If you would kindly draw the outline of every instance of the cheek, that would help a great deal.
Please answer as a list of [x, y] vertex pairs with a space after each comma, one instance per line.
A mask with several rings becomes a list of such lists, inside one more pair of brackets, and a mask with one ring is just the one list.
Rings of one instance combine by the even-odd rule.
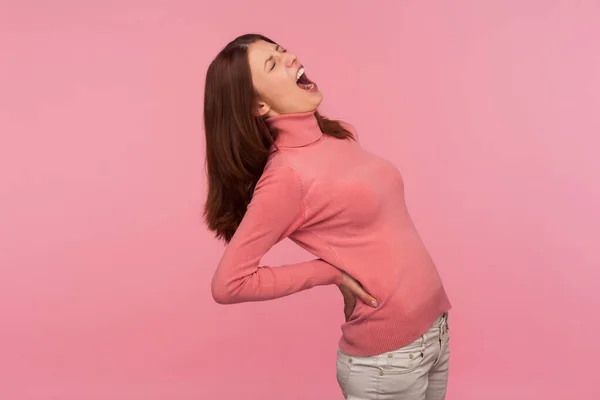
[[266, 80], [262, 82], [260, 86], [257, 85], [257, 88], [265, 100], [269, 100], [279, 102], [284, 98], [289, 96], [290, 92], [296, 88], [291, 84], [289, 79], [284, 79], [277, 77], [272, 77], [272, 79]]
[[294, 84], [291, 82], [290, 78], [286, 75], [279, 75], [275, 77], [274, 76], [271, 82], [271, 90], [275, 93], [282, 94], [287, 93], [294, 88]]

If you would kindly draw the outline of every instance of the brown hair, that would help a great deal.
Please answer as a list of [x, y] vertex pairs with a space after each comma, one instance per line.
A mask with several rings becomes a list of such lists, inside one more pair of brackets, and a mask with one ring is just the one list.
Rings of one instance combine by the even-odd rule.
[[[216, 237], [229, 242], [240, 224], [252, 197], [254, 189], [263, 171], [277, 136], [277, 132], [269, 130], [264, 118], [256, 114], [259, 97], [253, 86], [247, 53], [249, 45], [260, 40], [275, 44], [275, 42], [261, 35], [247, 34], [237, 38], [228, 44], [216, 57], [209, 66], [206, 77], [204, 100], [204, 124], [206, 144], [206, 164], [208, 179], [208, 193], [204, 211], [204, 217], [209, 229], [215, 233]], [[354, 136], [338, 121], [328, 119], [315, 112], [319, 127], [324, 134], [341, 139], [350, 139]]]

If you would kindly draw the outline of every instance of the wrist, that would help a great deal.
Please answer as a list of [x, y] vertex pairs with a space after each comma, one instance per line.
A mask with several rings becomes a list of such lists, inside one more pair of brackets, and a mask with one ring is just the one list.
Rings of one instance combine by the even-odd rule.
[[334, 279], [333, 283], [339, 287], [342, 284], [343, 280], [343, 272], [340, 270], [336, 268], [336, 274], [334, 275]]

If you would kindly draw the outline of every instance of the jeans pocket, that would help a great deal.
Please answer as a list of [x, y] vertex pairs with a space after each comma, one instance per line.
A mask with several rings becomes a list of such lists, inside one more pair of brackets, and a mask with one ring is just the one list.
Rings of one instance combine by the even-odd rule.
[[423, 361], [425, 357], [425, 337], [421, 337], [414, 342], [400, 349], [388, 353], [384, 357], [383, 362], [380, 363], [380, 368], [383, 374], [388, 375], [397, 375], [410, 373], [416, 369]]

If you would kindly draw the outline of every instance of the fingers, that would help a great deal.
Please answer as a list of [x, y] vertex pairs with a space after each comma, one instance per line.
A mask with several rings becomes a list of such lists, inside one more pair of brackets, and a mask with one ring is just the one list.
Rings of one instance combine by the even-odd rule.
[[367, 293], [362, 287], [358, 286], [356, 290], [355, 295], [359, 298], [365, 303], [373, 307], [378, 307], [379, 304], [375, 298]]
[[354, 296], [358, 298], [363, 302], [373, 307], [378, 307], [378, 303], [376, 299], [365, 291], [363, 287], [352, 277], [344, 273], [344, 279], [340, 288], [344, 294], [344, 289], [348, 289]]
[[366, 298], [365, 303], [366, 303], [370, 305], [375, 308], [379, 306], [379, 305], [376, 299], [373, 297], [367, 294], [365, 296]]

